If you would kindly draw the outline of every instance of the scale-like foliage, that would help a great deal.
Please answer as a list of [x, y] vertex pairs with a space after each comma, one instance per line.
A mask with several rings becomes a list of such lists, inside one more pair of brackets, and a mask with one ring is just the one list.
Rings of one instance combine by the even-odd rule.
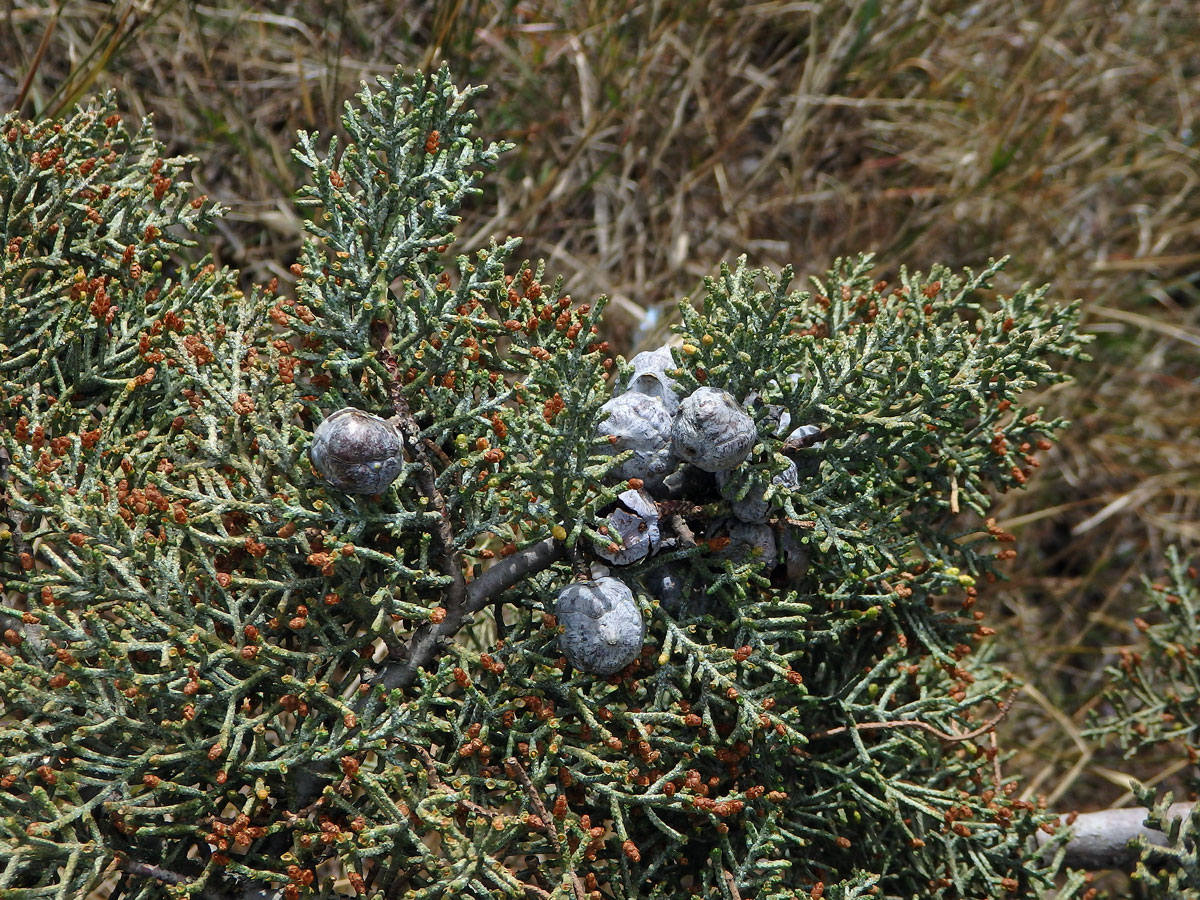
[[[903, 275], [894, 287], [873, 281], [869, 257], [842, 261], [809, 292], [790, 289], [791, 274], [723, 267], [700, 309], [685, 303], [670, 375], [685, 392], [701, 384], [728, 389], [754, 416], [759, 442], [738, 474], [740, 498], [795, 461], [799, 487], [772, 486], [770, 533], [790, 555], [787, 566], [729, 550], [729, 505], [706, 475], [657, 500], [670, 537], [652, 558], [613, 570], [634, 590], [648, 625], [644, 650], [624, 671], [604, 679], [566, 668], [552, 611], [557, 591], [591, 570], [619, 484], [600, 409], [625, 371], [600, 335], [603, 301], [577, 304], [535, 264], [512, 265], [516, 239], [449, 258], [457, 211], [504, 148], [472, 138], [469, 98], [442, 73], [383, 80], [346, 109], [344, 149], [301, 134], [297, 157], [312, 175], [301, 201], [314, 213], [290, 297], [274, 283], [242, 290], [234, 273], [180, 257], [187, 233], [220, 211], [194, 199], [145, 128], [130, 137], [105, 101], [61, 125], [0, 124], [2, 394], [4, 639], [0, 663], [0, 896], [78, 898], [111, 874], [125, 897], [516, 897], [557, 898], [1038, 896], [1054, 874], [1029, 848], [1040, 818], [1001, 778], [990, 720], [1011, 687], [976, 649], [989, 632], [972, 606], [1011, 538], [982, 518], [994, 493], [1021, 485], [1061, 423], [1019, 404], [1025, 390], [1059, 380], [1052, 363], [1079, 353], [1074, 308], [1048, 305], [1041, 290], [991, 297], [993, 273]], [[345, 405], [392, 417], [405, 438], [402, 473], [382, 496], [341, 494], [315, 477], [306, 453], [316, 423]], [[813, 439], [788, 443], [783, 418], [821, 429]], [[663, 571], [677, 580], [677, 595], [659, 599]]]
[[[1194, 764], [1200, 753], [1200, 628], [1200, 576], [1174, 546], [1167, 552], [1167, 570], [1163, 578], [1145, 583], [1146, 598], [1134, 621], [1141, 638], [1137, 643], [1120, 649], [1118, 664], [1107, 669], [1109, 685], [1099, 712], [1093, 714], [1088, 737], [1117, 740], [1128, 758], [1153, 747], [1172, 747]], [[1156, 798], [1152, 789], [1138, 788], [1137, 799], [1151, 811], [1146, 824], [1164, 833], [1163, 847], [1140, 840], [1140, 858], [1132, 875], [1140, 896], [1177, 900], [1200, 898], [1200, 861], [1194, 837], [1200, 824], [1200, 809], [1194, 808], [1187, 818], [1167, 815], [1171, 794]], [[1196, 790], [1195, 772], [1187, 775], [1189, 789]]]
[[1164, 580], [1146, 583], [1146, 600], [1134, 622], [1143, 636], [1143, 644], [1121, 648], [1119, 664], [1108, 669], [1111, 685], [1104, 695], [1104, 713], [1094, 715], [1092, 736], [1116, 736], [1128, 756], [1153, 745], [1178, 742], [1190, 759], [1196, 760], [1200, 754], [1200, 666], [1196, 665], [1200, 648], [1200, 581], [1195, 570], [1173, 546], [1168, 552], [1168, 569]]

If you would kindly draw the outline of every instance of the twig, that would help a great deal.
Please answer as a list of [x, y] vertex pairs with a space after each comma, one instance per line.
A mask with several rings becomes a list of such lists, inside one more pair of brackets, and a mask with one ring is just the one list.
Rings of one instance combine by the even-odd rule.
[[792, 440], [785, 441], [781, 449], [784, 454], [788, 454], [814, 445], [823, 442], [831, 437], [836, 436], [838, 432], [836, 428], [831, 427], [816, 432], [812, 434]]
[[[426, 771], [431, 786], [437, 791], [450, 793], [450, 789], [446, 787], [436, 767], [436, 763], [429, 752], [423, 747], [413, 742], [405, 741], [421, 759]], [[492, 819], [500, 814], [498, 810], [484, 806], [468, 799], [459, 798], [457, 802], [459, 806]]]
[[483, 609], [504, 591], [531, 575], [565, 556], [565, 546], [551, 537], [499, 561], [466, 586], [464, 599], [453, 611], [447, 601], [446, 615], [440, 623], [426, 623], [418, 628], [409, 642], [407, 658], [384, 666], [374, 681], [374, 686], [381, 686], [388, 690], [406, 687], [414, 683], [418, 671], [435, 658], [443, 641], [453, 637], [466, 623], [469, 617]]
[[148, 863], [134, 861], [120, 852], [117, 856], [117, 866], [124, 872], [137, 876], [153, 878], [168, 884], [176, 885], [189, 883], [191, 879], [185, 876]]
[[397, 361], [388, 346], [390, 331], [386, 323], [376, 323], [374, 338], [378, 345], [377, 353], [390, 379], [389, 392], [395, 414], [394, 418], [410, 458], [418, 464], [415, 480], [430, 509], [440, 515], [433, 531], [438, 543], [437, 566], [441, 573], [451, 579], [443, 601], [445, 615], [439, 623], [428, 622], [416, 629], [408, 644], [406, 658], [382, 669], [374, 684], [390, 689], [412, 685], [420, 668], [426, 667], [438, 654], [444, 641], [458, 632], [475, 612], [479, 611], [501, 592], [528, 575], [550, 564], [564, 551], [562, 545], [549, 539], [509, 558], [492, 567], [467, 587], [461, 555], [455, 548], [455, 538], [446, 502], [436, 485], [437, 474], [426, 452], [425, 441], [404, 395]]
[[536, 572], [565, 557], [565, 545], [552, 538], [547, 538], [512, 555], [491, 566], [467, 587], [469, 611], [473, 613], [481, 610], [498, 595]]
[[378, 356], [391, 378], [389, 392], [395, 414], [395, 420], [408, 454], [419, 466], [416, 476], [417, 486], [432, 511], [438, 514], [439, 518], [434, 530], [439, 544], [438, 565], [441, 572], [452, 579], [446, 595], [446, 608], [449, 616], [461, 608], [466, 599], [466, 584], [460, 556], [454, 549], [455, 542], [447, 505], [436, 485], [437, 474], [427, 454], [421, 430], [404, 396], [396, 359], [388, 346], [390, 331], [385, 323], [378, 323], [375, 335], [379, 342]]
[[734, 875], [727, 869], [723, 869], [722, 873], [727, 887], [734, 900], [741, 900], [741, 896], [736, 883]]
[[[198, 900], [282, 900], [283, 894], [282, 889], [266, 888], [244, 883], [244, 879], [235, 877], [234, 882], [217, 885], [210, 882], [196, 894], [191, 894]], [[138, 862], [130, 859], [125, 853], [118, 851], [116, 855], [117, 868], [129, 875], [156, 879], [166, 884], [179, 885], [193, 884], [193, 879], [148, 863]], [[112, 897], [116, 897], [124, 888], [124, 877], [114, 890]]]
[[[467, 591], [461, 556], [455, 549], [455, 540], [447, 505], [436, 484], [437, 474], [427, 454], [420, 427], [415, 419], [404, 395], [397, 362], [389, 347], [390, 331], [386, 323], [377, 323], [374, 335], [378, 343], [378, 356], [390, 376], [389, 392], [398, 429], [410, 458], [418, 464], [415, 481], [430, 510], [439, 515], [433, 531], [438, 544], [437, 565], [442, 574], [450, 578], [443, 605], [446, 611], [445, 624], [449, 624], [454, 634], [466, 620]], [[436, 649], [436, 641], [422, 641], [422, 632], [433, 628], [431, 623], [417, 630], [409, 646], [410, 656], [406, 664], [413, 663], [419, 667], [431, 659]]]
[[420, 758], [426, 770], [431, 785], [438, 787], [442, 787], [442, 781], [439, 773], [436, 767], [436, 763], [429, 752], [423, 747], [418, 744], [410, 742], [406, 742], [417, 754]]
[[859, 731], [896, 728], [915, 728], [926, 732], [945, 742], [960, 742], [973, 740], [991, 732], [1008, 713], [1016, 699], [1017, 691], [1013, 691], [1001, 704], [997, 714], [977, 728], [969, 732], [961, 733], [951, 733], [943, 731], [926, 722], [917, 720], [895, 720], [879, 722], [855, 723], [850, 726], [840, 726], [809, 735], [810, 739], [823, 738], [846, 732], [852, 728]]
[[426, 449], [434, 454], [444, 466], [450, 466], [452, 462], [448, 455], [433, 441], [428, 438], [423, 438], [423, 443]]
[[537, 814], [542, 821], [545, 829], [558, 846], [562, 841], [550, 814], [528, 775], [515, 756], [505, 759], [505, 765], [511, 777], [515, 777], [526, 792]]
[[1003, 782], [998, 742], [995, 732], [993, 730], [989, 735], [990, 750], [992, 758], [994, 784], [995, 790], [1000, 790]]
[[671, 528], [678, 537], [679, 545], [685, 548], [690, 548], [698, 546], [693, 533], [682, 515], [677, 513], [669, 516], [667, 521]]
[[[526, 793], [538, 816], [543, 823], [546, 831], [552, 839], [557, 847], [562, 847], [562, 839], [554, 823], [553, 817], [547, 809], [541, 797], [524, 769], [515, 756], [505, 759], [505, 766], [510, 776], [516, 778]], [[586, 895], [582, 881], [574, 871], [570, 869], [569, 873], [573, 889], [577, 900], [584, 900]]]
[[[459, 615], [452, 621], [449, 608], [446, 617], [438, 624], [428, 623], [418, 628], [408, 643], [405, 655], [401, 658], [383, 665], [371, 683], [373, 690], [382, 687], [385, 691], [411, 686], [419, 670], [435, 658], [443, 642], [452, 637], [473, 614], [480, 611], [503, 592], [530, 575], [544, 568], [565, 555], [565, 546], [553, 539], [547, 539], [499, 561], [467, 586]], [[331, 780], [328, 774], [317, 775], [310, 771], [311, 783], [296, 791], [299, 805], [308, 804]], [[370, 693], [358, 697], [356, 704], [360, 710]], [[417, 753], [428, 757], [428, 753], [419, 748]], [[433, 761], [430, 757], [425, 767], [429, 770]], [[431, 772], [436, 777], [436, 768]]]

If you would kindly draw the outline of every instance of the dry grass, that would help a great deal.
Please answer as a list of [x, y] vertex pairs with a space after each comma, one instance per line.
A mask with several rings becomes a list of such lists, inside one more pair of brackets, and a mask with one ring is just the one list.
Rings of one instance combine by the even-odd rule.
[[1010, 280], [1052, 281], [1062, 298], [1083, 297], [1097, 360], [1044, 402], [1076, 423], [1025, 494], [1004, 499], [1001, 518], [1022, 540], [1012, 582], [986, 596], [1011, 667], [1032, 684], [1009, 721], [1007, 740], [1024, 748], [1009, 766], [1061, 807], [1122, 800], [1124, 774], [1171, 777], [1171, 759], [1122, 761], [1080, 739], [1080, 728], [1118, 644], [1134, 640], [1130, 617], [1139, 573], [1157, 571], [1166, 543], [1200, 546], [1200, 128], [1200, 29], [1191, 0], [901, 2], [580, 2], [465, 0], [406, 4], [356, 3], [19, 2], [0, 9], [0, 108], [13, 105], [30, 70], [25, 112], [54, 112], [88, 91], [115, 87], [132, 114], [152, 112], [172, 151], [196, 153], [198, 187], [233, 208], [214, 253], [257, 279], [287, 275], [300, 227], [288, 201], [298, 179], [288, 152], [296, 128], [332, 129], [341, 103], [364, 77], [448, 60], [460, 78], [488, 82], [483, 132], [521, 145], [465, 224], [468, 245], [505, 233], [526, 234], [529, 256], [544, 256], [577, 296], [604, 293], [616, 298], [612, 338], [627, 349], [722, 260], [747, 252], [756, 261], [816, 274], [838, 255], [875, 249], [885, 277], [900, 265], [978, 265], [992, 255], [1011, 254]]

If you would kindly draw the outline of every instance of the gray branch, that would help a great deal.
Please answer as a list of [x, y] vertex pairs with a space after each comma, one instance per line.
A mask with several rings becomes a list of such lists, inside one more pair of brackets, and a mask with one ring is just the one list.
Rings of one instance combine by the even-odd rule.
[[436, 657], [443, 642], [453, 637], [470, 619], [502, 593], [520, 581], [565, 556], [565, 546], [550, 537], [496, 563], [467, 585], [465, 603], [447, 607], [447, 613], [440, 623], [427, 623], [419, 627], [409, 643], [407, 659], [386, 665], [375, 682], [375, 686], [382, 686], [387, 690], [411, 685], [415, 680], [419, 669], [428, 664]]
[[[473, 581], [465, 585], [462, 602], [448, 605], [446, 615], [440, 623], [428, 622], [418, 628], [407, 645], [407, 655], [402, 659], [385, 663], [372, 683], [373, 690], [382, 686], [386, 691], [410, 686], [415, 680], [420, 669], [433, 661], [446, 641], [450, 640], [473, 616], [511, 587], [566, 555], [566, 548], [561, 542], [548, 538], [494, 564]], [[331, 770], [328, 764], [321, 763], [298, 775], [295, 784], [295, 803], [301, 807], [308, 807], [331, 781]], [[282, 832], [268, 839], [267, 852], [280, 852]], [[357, 699], [356, 707], [360, 712], [369, 694]]]
[[[1143, 824], [1149, 812], [1145, 807], [1104, 810], [1080, 814], [1068, 825], [1066, 816], [1060, 817], [1060, 826], [1070, 828], [1071, 835], [1065, 846], [1064, 866], [1083, 870], [1132, 869], [1139, 855], [1129, 842], [1140, 835], [1153, 845], [1167, 846], [1167, 838], [1163, 832], [1147, 827]], [[1168, 807], [1167, 820], [1183, 819], [1191, 814], [1194, 803], [1176, 803]], [[1044, 847], [1053, 838], [1040, 830], [1035, 837], [1039, 847]]]

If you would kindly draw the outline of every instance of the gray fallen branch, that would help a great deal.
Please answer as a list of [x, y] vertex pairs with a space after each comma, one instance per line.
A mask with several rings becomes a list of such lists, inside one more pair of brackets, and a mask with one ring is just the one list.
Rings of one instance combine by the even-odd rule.
[[[1149, 811], [1143, 807], [1104, 810], [1079, 814], [1070, 823], [1068, 815], [1060, 817], [1061, 826], [1070, 828], [1072, 834], [1065, 845], [1064, 866], [1084, 870], [1131, 869], [1138, 858], [1138, 851], [1129, 844], [1136, 837], [1143, 836], [1153, 845], [1163, 846], [1167, 844], [1166, 835], [1159, 830], [1148, 828], [1143, 824]], [[1175, 803], [1168, 808], [1167, 815], [1169, 820], [1186, 818], [1191, 814], [1194, 803]], [[1052, 840], [1052, 836], [1040, 831], [1035, 836], [1039, 847], [1044, 847]]]

